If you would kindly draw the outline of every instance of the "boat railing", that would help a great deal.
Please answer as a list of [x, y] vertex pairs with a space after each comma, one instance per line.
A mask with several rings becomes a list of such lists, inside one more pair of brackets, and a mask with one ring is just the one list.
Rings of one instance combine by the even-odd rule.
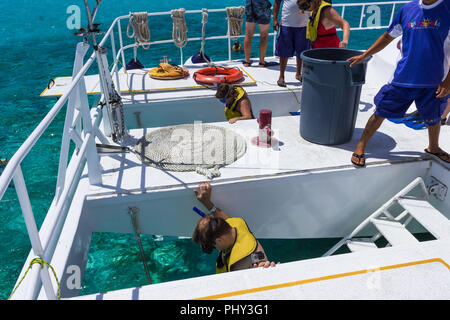
[[[51, 260], [64, 223], [65, 217], [73, 190], [81, 171], [87, 162], [89, 183], [93, 185], [101, 184], [101, 174], [99, 166], [99, 160], [95, 143], [95, 136], [103, 143], [108, 143], [107, 139], [99, 128], [99, 124], [105, 111], [103, 106], [109, 102], [104, 97], [109, 95], [104, 88], [105, 82], [101, 81], [101, 103], [92, 109], [89, 106], [84, 79], [85, 75], [95, 61], [99, 63], [99, 67], [103, 66], [104, 72], [111, 72], [116, 76], [115, 84], [120, 91], [118, 77], [118, 61], [120, 57], [125, 67], [124, 51], [135, 46], [135, 44], [124, 46], [122, 35], [121, 21], [130, 17], [128, 15], [116, 18], [108, 29], [98, 47], [105, 48], [106, 42], [110, 41], [114, 64], [111, 71], [103, 64], [99, 62], [101, 56], [98, 50], [93, 52], [83, 65], [86, 52], [89, 47], [86, 42], [80, 42], [77, 47], [77, 52], [74, 65], [72, 81], [67, 90], [58, 100], [13, 156], [9, 160], [0, 177], [0, 200], [2, 199], [12, 180], [13, 181], [32, 248], [32, 254], [47, 262]], [[62, 140], [55, 196], [45, 217], [52, 217], [44, 229], [38, 230], [21, 166], [24, 160], [49, 126], [67, 104], [66, 117]], [[19, 299], [37, 299], [42, 285], [48, 299], [57, 299], [56, 281], [50, 277], [48, 265], [33, 264], [28, 271], [26, 290], [19, 288], [16, 293]], [[398, 1], [394, 2], [384, 2], [340, 4], [333, 5], [342, 8], [343, 15], [347, 6], [362, 6], [360, 24], [356, 29], [371, 29], [381, 28], [385, 26], [363, 26], [362, 23], [366, 8], [375, 5], [393, 5], [390, 21], [392, 21], [396, 5], [407, 3], [407, 1]], [[229, 33], [224, 36], [206, 37], [205, 40], [228, 39], [228, 56], [231, 61], [231, 37]], [[114, 38], [115, 27], [119, 36], [120, 46], [117, 52]], [[76, 145], [74, 153], [68, 163], [71, 141]], [[171, 43], [172, 39], [150, 42], [151, 45]], [[170, 12], [149, 13], [149, 16], [170, 15], [171, 11]], [[201, 13], [201, 10], [190, 10], [185, 13], [192, 14]], [[202, 41], [201, 37], [187, 39], [189, 41]], [[222, 12], [226, 9], [213, 9], [208, 12]], [[183, 51], [180, 47], [181, 63], [183, 65]], [[20, 275], [24, 276], [27, 266], [25, 265]], [[28, 263], [33, 258], [29, 256]]]
[[[9, 160], [0, 177], [0, 200], [3, 197], [11, 182], [14, 182], [15, 191], [18, 197], [32, 249], [34, 255], [47, 262], [51, 260], [65, 218], [64, 214], [68, 209], [68, 201], [71, 196], [71, 192], [84, 165], [87, 160], [89, 181], [93, 185], [101, 183], [101, 176], [99, 168], [99, 162], [94, 137], [99, 137], [103, 143], [107, 141], [98, 127], [101, 119], [101, 105], [90, 111], [84, 80], [84, 76], [97, 58], [95, 51], [83, 65], [84, 55], [89, 45], [85, 43], [79, 43], [75, 60], [72, 82], [65, 93], [58, 100], [13, 156]], [[53, 217], [44, 232], [38, 230], [22, 170], [21, 165], [33, 147], [61, 111], [67, 103], [66, 118], [61, 146], [60, 161], [55, 196], [45, 217]], [[44, 265], [34, 264], [28, 274], [27, 291], [17, 295], [22, 299], [36, 299], [42, 283], [48, 299], [56, 299], [56, 284], [50, 277], [48, 266]], [[69, 149], [72, 140], [75, 144], [75, 151], [68, 166]], [[105, 41], [101, 41], [100, 46], [104, 45]]]
[[[348, 3], [333, 4], [333, 6], [340, 14], [345, 19], [347, 13], [346, 8], [356, 8], [361, 7], [359, 21], [359, 23], [356, 27], [351, 25], [350, 30], [356, 30], [385, 29], [390, 25], [394, 17], [395, 12], [403, 5], [410, 1], [389, 1], [387, 2]], [[111, 25], [112, 29], [108, 35], [111, 39], [112, 49], [112, 53], [114, 61], [111, 71], [114, 75], [115, 79], [115, 83], [121, 93], [118, 73], [119, 69], [118, 64], [121, 63], [124, 69], [126, 65], [125, 56], [125, 51], [136, 47], [140, 45], [150, 45], [150, 46], [174, 43], [173, 39], [158, 40], [140, 44], [135, 43], [124, 45], [122, 33], [122, 26], [121, 22], [129, 19], [129, 15], [124, 15], [116, 18]], [[233, 39], [245, 38], [245, 34], [238, 35], [233, 37], [230, 34], [230, 26], [227, 22], [227, 33], [224, 35], [203, 37], [195, 37], [187, 38], [188, 42], [198, 41], [223, 40], [227, 40], [228, 46], [228, 61], [232, 61], [232, 43]], [[389, 14], [390, 18], [387, 24], [381, 24], [381, 7], [391, 6]], [[170, 16], [172, 12], [166, 12], [148, 13], [148, 17], [165, 16]], [[268, 36], [273, 36], [272, 49], [274, 56], [275, 54], [277, 32], [271, 32]], [[185, 64], [183, 47], [180, 47], [180, 66]], [[118, 34], [119, 40], [119, 47], [117, 52], [114, 37], [115, 27]], [[184, 14], [202, 14], [203, 10], [187, 10]], [[208, 13], [226, 12], [226, 9], [209, 9]], [[256, 33], [253, 37], [260, 37], [260, 33]]]

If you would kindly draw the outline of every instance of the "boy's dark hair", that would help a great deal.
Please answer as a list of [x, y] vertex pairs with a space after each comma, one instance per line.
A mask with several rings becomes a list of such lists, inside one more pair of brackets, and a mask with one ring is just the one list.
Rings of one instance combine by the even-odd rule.
[[207, 253], [211, 253], [214, 247], [214, 243], [217, 238], [230, 232], [232, 228], [224, 219], [220, 218], [215, 218], [210, 216], [206, 216], [198, 222], [193, 234], [192, 239], [194, 242], [201, 245], [203, 251]]
[[233, 87], [233, 85], [226, 83], [221, 83], [217, 89], [216, 94], [215, 93], [216, 98], [221, 99], [230, 94], [231, 91]]

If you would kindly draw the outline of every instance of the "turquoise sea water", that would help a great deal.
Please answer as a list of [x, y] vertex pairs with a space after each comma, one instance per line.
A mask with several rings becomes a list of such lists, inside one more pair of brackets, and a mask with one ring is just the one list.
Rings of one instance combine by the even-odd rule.
[[[56, 99], [38, 97], [51, 77], [71, 75], [76, 42], [80, 40], [67, 27], [67, 8], [71, 5], [77, 5], [81, 8], [82, 26], [87, 24], [82, 0], [2, 0], [0, 4], [0, 111], [0, 158], [10, 158], [55, 103]], [[94, 234], [81, 294], [86, 294], [142, 285], [147, 283], [133, 235], [101, 234]], [[22, 166], [37, 224], [41, 225], [54, 194], [64, 116], [62, 111], [24, 161]], [[204, 255], [189, 239], [179, 239], [156, 241], [154, 237], [142, 237], [153, 283], [155, 283], [214, 273], [214, 255]], [[11, 292], [31, 247], [14, 189], [10, 187], [0, 202], [0, 299], [6, 299]], [[243, 5], [245, 0], [210, 1], [202, 0], [175, 0], [161, 1], [135, 0], [131, 1], [107, 0], [102, 2], [96, 21], [103, 23], [100, 27], [106, 30], [115, 17], [138, 11], [168, 11], [175, 8], [196, 9]], [[336, 239], [318, 239], [314, 240], [261, 240], [262, 244], [272, 260], [284, 262], [319, 256], [335, 243]], [[139, 59], [147, 66], [156, 65], [163, 54], [169, 56], [175, 64], [179, 62], [179, 50], [173, 45], [167, 45], [145, 51], [139, 50]], [[171, 38], [172, 21], [167, 18], [155, 18], [150, 21], [152, 40]], [[359, 49], [368, 47], [384, 30], [352, 32], [349, 47]], [[226, 31], [224, 15], [211, 13], [206, 28], [207, 36], [224, 35]], [[207, 42], [206, 53], [214, 60], [222, 60], [227, 58], [225, 41]], [[187, 19], [189, 37], [201, 36], [201, 17]], [[360, 8], [347, 9], [346, 16], [352, 25], [358, 25]], [[200, 42], [187, 44], [185, 58], [199, 51]], [[382, 14], [387, 17], [381, 21], [385, 25], [390, 18], [386, 8], [382, 8]], [[253, 56], [257, 56], [258, 42], [254, 41]], [[237, 59], [243, 57], [238, 53], [233, 53], [233, 58]], [[272, 55], [271, 40], [267, 55]], [[131, 59], [131, 55], [127, 55], [126, 60]], [[124, 31], [127, 25], [121, 25]]]

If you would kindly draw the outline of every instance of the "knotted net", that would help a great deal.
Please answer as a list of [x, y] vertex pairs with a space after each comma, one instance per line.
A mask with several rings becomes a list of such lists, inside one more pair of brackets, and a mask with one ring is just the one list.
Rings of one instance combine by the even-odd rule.
[[219, 168], [234, 162], [245, 154], [246, 150], [246, 140], [240, 135], [231, 130], [219, 126], [197, 123], [165, 127], [151, 132], [142, 137], [135, 145], [135, 151], [139, 156], [141, 161], [146, 164], [163, 170], [174, 171], [195, 171], [206, 176], [211, 179], [216, 176], [220, 176]]

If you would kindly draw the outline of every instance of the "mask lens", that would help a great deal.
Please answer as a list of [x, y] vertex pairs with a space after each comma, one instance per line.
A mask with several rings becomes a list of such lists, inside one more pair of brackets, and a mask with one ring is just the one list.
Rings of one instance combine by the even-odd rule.
[[219, 99], [220, 102], [225, 103], [226, 103], [226, 97]]

